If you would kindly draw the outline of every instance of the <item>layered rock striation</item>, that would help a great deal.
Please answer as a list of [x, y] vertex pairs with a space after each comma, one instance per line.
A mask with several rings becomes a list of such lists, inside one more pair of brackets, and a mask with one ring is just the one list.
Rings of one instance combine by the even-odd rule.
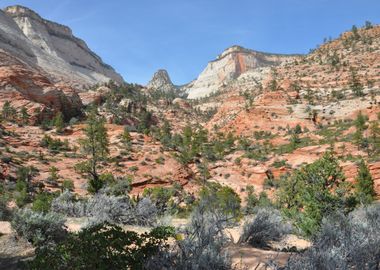
[[241, 75], [247, 72], [256, 70], [262, 68], [277, 66], [285, 62], [293, 59], [298, 56], [292, 55], [270, 54], [256, 51], [237, 46], [233, 46], [226, 50], [213, 61], [209, 62], [207, 66], [197, 79], [186, 87], [186, 91], [189, 99], [193, 99], [205, 97], [217, 91], [222, 87], [226, 85], [230, 82], [236, 79]]
[[63, 82], [79, 89], [85, 85], [90, 85], [111, 80], [121, 83], [123, 82], [122, 77], [113, 70], [113, 68], [103, 62], [100, 57], [90, 50], [84, 41], [74, 36], [70, 28], [44, 19], [33, 11], [25, 7], [19, 6], [12, 6], [4, 9], [4, 11], [0, 11], [0, 49], [16, 57], [34, 67], [46, 72], [47, 77], [54, 82]]

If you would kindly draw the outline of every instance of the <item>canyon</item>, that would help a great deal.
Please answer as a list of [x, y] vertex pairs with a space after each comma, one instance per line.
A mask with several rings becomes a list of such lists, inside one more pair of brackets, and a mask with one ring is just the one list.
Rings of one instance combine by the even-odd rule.
[[[298, 223], [298, 218], [312, 208], [316, 213], [306, 225], [317, 231], [310, 221], [319, 218], [315, 204], [296, 210], [293, 231], [282, 238], [278, 236], [265, 246], [258, 247], [242, 242], [246, 219], [267, 214], [262, 222], [281, 222], [262, 229], [266, 232], [287, 225], [281, 216], [289, 213], [290, 203], [280, 206], [281, 193], [289, 185], [291, 190], [298, 188], [300, 176], [305, 183], [315, 180], [316, 187], [326, 173], [337, 173], [322, 180], [328, 183], [315, 192], [319, 204], [338, 201], [339, 207], [363, 218], [357, 193], [360, 177], [370, 179], [371, 201], [378, 203], [380, 196], [380, 26], [367, 23], [361, 28], [354, 27], [336, 38], [328, 40], [307, 54], [280, 54], [261, 52], [236, 45], [228, 48], [208, 64], [196, 79], [184, 85], [174, 85], [168, 71], [160, 68], [146, 85], [127, 82], [111, 66], [106, 63], [66, 26], [45, 19], [29, 8], [17, 5], [0, 10], [0, 199], [0, 248], [0, 268], [16, 269], [20, 260], [30, 261], [39, 251], [31, 240], [16, 236], [17, 224], [6, 215], [8, 211], [16, 215], [23, 211], [36, 211], [35, 215], [64, 214], [67, 219], [61, 225], [71, 234], [83, 231], [89, 226], [105, 221], [122, 225], [123, 229], [146, 234], [153, 225], [169, 224], [179, 231], [165, 248], [171, 247], [188, 237], [185, 225], [207, 230], [200, 242], [211, 235], [213, 229], [223, 227], [218, 233], [231, 237], [215, 254], [229, 253], [236, 269], [266, 269], [271, 259], [283, 267], [296, 254], [306, 254], [314, 245], [313, 240]], [[236, 209], [237, 215], [228, 228], [225, 221], [212, 225], [214, 214], [232, 214]], [[352, 197], [344, 197], [343, 208], [339, 196], [345, 192]], [[317, 165], [322, 164], [328, 169], [321, 174]], [[212, 213], [202, 212], [201, 207], [211, 207]], [[226, 212], [218, 212], [220, 207], [229, 207]], [[210, 200], [206, 206], [201, 204], [205, 198]], [[308, 170], [317, 173], [309, 177]], [[203, 220], [191, 224], [197, 217]]]
[[[348, 32], [316, 49], [308, 55], [284, 55], [264, 53], [236, 46], [227, 49], [208, 65], [196, 80], [183, 86], [175, 86], [166, 70], [159, 70], [146, 86], [130, 86], [132, 92], [130, 98], [118, 99], [111, 108], [102, 102], [112, 94], [112, 89], [125, 83], [120, 75], [107, 65], [79, 39], [73, 36], [70, 28], [45, 20], [28, 8], [13, 5], [0, 12], [1, 35], [0, 46], [1, 106], [8, 101], [18, 110], [25, 106], [30, 114], [31, 124], [42, 118], [51, 118], [60, 110], [66, 119], [80, 118], [85, 107], [94, 104], [100, 105], [99, 112], [106, 116], [111, 133], [116, 132], [121, 136], [123, 128], [115, 125], [121, 111], [126, 118], [121, 121], [133, 128], [140, 122], [138, 114], [152, 112], [154, 125], [161, 127], [165, 121], [169, 122], [174, 133], [180, 133], [188, 125], [202, 125], [212, 137], [221, 132], [254, 141], [257, 147], [264, 143], [278, 149], [288, 143], [291, 137], [290, 130], [298, 126], [305, 130], [300, 136], [310, 143], [290, 153], [267, 152], [265, 161], [253, 160], [235, 144], [236, 150], [208, 166], [212, 177], [215, 181], [232, 186], [239, 194], [248, 185], [254, 185], [258, 192], [262, 190], [269, 171], [277, 178], [303, 164], [316, 160], [328, 147], [320, 134], [323, 129], [334, 131], [339, 123], [349, 121], [351, 126], [357, 114], [361, 111], [371, 121], [375, 121], [379, 112], [378, 90], [380, 86], [379, 65], [380, 55], [379, 50], [380, 26], [359, 30], [360, 40], [352, 40], [352, 33]], [[137, 143], [136, 155], [146, 147], [152, 153], [157, 153], [169, 161], [154, 175], [147, 177], [145, 166], [140, 166], [140, 157], [124, 157], [137, 161], [125, 164], [125, 168], [138, 167], [135, 179], [138, 192], [151, 185], [170, 184], [177, 181], [193, 190], [197, 185], [194, 180], [200, 177], [196, 164], [180, 164], [170, 157], [169, 152], [159, 147], [153, 151], [161, 143], [149, 136]], [[4, 137], [4, 146], [34, 153], [43, 134], [31, 136], [22, 128], [12, 125], [3, 127], [12, 132], [23, 134], [22, 144], [27, 148], [13, 145], [14, 139]], [[83, 178], [74, 171], [75, 158], [72, 162], [63, 156], [57, 165], [66, 177], [76, 175], [75, 188], [80, 193], [84, 195]], [[338, 154], [344, 149], [354, 156], [367, 158], [368, 154], [356, 148], [353, 141], [337, 141], [333, 148]], [[357, 70], [357, 75], [363, 88], [363, 96], [355, 96], [350, 89], [350, 82], [353, 70]], [[74, 146], [80, 136], [80, 126], [73, 126], [69, 136], [57, 136], [62, 139], [68, 139]], [[380, 180], [377, 159], [369, 164], [374, 176], [376, 190], [380, 191]], [[342, 164], [352, 182], [355, 177], [355, 163], [346, 161]], [[16, 172], [10, 164], [2, 164], [4, 178]], [[43, 181], [49, 167], [40, 166], [41, 174], [35, 181]], [[142, 95], [148, 95], [148, 102], [143, 103], [135, 98]], [[117, 139], [110, 139], [115, 145], [115, 155], [120, 152]], [[286, 165], [276, 169], [271, 165], [280, 160]], [[339, 136], [346, 137], [355, 130], [351, 127]], [[50, 156], [49, 151], [41, 149], [45, 156]], [[142, 157], [153, 161], [158, 157]], [[255, 136], [261, 132], [268, 135]], [[35, 160], [32, 165], [40, 167]], [[169, 99], [164, 95], [175, 95]]]

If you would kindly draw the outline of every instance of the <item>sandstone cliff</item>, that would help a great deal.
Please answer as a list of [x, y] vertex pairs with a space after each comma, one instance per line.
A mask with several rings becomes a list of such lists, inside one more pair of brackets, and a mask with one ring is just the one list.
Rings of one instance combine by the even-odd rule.
[[63, 82], [79, 89], [85, 85], [90, 85], [111, 80], [121, 83], [123, 81], [122, 77], [118, 74], [108, 65], [102, 62], [101, 58], [91, 51], [88, 47], [85, 42], [75, 37], [70, 28], [41, 18], [37, 13], [25, 7], [19, 6], [12, 6], [4, 9], [4, 11], [0, 11], [0, 49], [16, 57], [34, 67], [43, 70], [48, 78], [54, 82]]
[[72, 88], [59, 84], [54, 84], [43, 74], [34, 69], [12, 56], [0, 51], [0, 103], [1, 107], [8, 100], [17, 110], [24, 106], [27, 108], [33, 121], [41, 117], [52, 117], [56, 112], [61, 111], [67, 120], [82, 113], [82, 103], [77, 93]]
[[239, 46], [233, 46], [224, 51], [222, 54], [218, 56], [216, 60], [210, 62], [205, 69], [194, 82], [193, 82], [187, 87], [185, 87], [188, 94], [188, 98], [192, 99], [204, 97], [218, 91], [222, 87], [226, 85], [233, 80], [238, 78], [241, 75], [249, 71], [255, 71], [256, 69], [277, 66], [284, 62], [294, 59], [297, 56], [291, 55], [270, 54], [247, 49]]

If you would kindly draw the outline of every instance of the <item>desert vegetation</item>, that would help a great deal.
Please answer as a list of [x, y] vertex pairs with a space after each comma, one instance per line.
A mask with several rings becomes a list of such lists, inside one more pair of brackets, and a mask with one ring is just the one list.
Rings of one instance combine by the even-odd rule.
[[[111, 81], [91, 86], [81, 93], [86, 101], [75, 116], [65, 112], [65, 107], [42, 107], [15, 106], [12, 101], [1, 102], [0, 119], [0, 225], [10, 229], [0, 239], [0, 249], [7, 246], [12, 252], [22, 244], [21, 251], [30, 250], [27, 255], [9, 255], [19, 269], [165, 269], [169, 270], [318, 269], [380, 269], [380, 211], [379, 200], [380, 122], [378, 67], [364, 68], [364, 64], [375, 63], [378, 58], [369, 56], [378, 51], [378, 27], [367, 22], [363, 28], [354, 27], [336, 40], [328, 40], [308, 55], [295, 57], [285, 64], [260, 70], [262, 78], [240, 78], [222, 85], [220, 90], [198, 99], [188, 100], [180, 87], [169, 85], [170, 91]], [[247, 251], [252, 262], [248, 267], [244, 261]], [[0, 253], [0, 265], [6, 259]]]

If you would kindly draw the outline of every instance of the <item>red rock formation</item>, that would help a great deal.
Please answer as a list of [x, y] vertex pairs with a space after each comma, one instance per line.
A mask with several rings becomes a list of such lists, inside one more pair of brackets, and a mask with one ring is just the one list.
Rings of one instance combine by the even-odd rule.
[[46, 108], [47, 108], [53, 111], [62, 111], [64, 115], [68, 118], [79, 115], [81, 111], [82, 104], [80, 99], [76, 92], [72, 89], [63, 85], [53, 85], [50, 81], [43, 73], [30, 67], [19, 60], [3, 52], [0, 52], [0, 90], [1, 102], [10, 101], [16, 108], [25, 105], [36, 107], [40, 107], [42, 112]]

